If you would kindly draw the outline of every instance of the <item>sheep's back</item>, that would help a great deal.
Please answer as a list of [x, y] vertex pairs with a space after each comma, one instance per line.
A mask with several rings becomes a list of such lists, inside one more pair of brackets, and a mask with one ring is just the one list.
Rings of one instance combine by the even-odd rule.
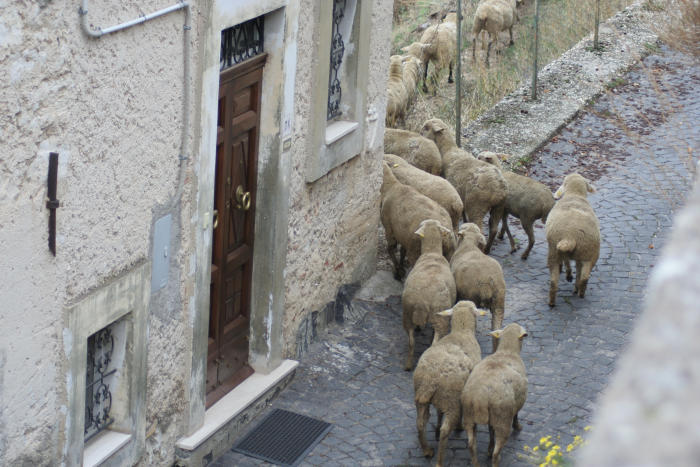
[[548, 187], [541, 183], [528, 177], [505, 170], [502, 173], [507, 183], [506, 209], [511, 212], [522, 213], [527, 212], [535, 219], [545, 216], [549, 213], [554, 205], [555, 201], [551, 192]]
[[477, 302], [493, 300], [505, 290], [505, 282], [501, 266], [498, 261], [478, 251], [471, 251], [467, 253], [461, 253], [458, 248], [450, 262], [450, 268], [455, 280], [458, 296], [464, 299], [470, 299]]
[[555, 249], [560, 240], [575, 240], [576, 248], [569, 256], [575, 260], [590, 260], [592, 255], [597, 258], [600, 245], [600, 237], [599, 222], [595, 213], [586, 199], [579, 196], [566, 195], [555, 203], [549, 214], [545, 225], [546, 235], [550, 250]]
[[490, 164], [478, 160], [472, 157], [464, 157], [453, 161], [445, 168], [445, 177], [460, 193], [465, 205], [477, 203], [491, 206], [504, 203], [506, 199], [508, 186], [506, 181], [499, 169]]
[[416, 133], [405, 130], [387, 128], [385, 131], [384, 146], [384, 152], [387, 154], [392, 154], [402, 158], [410, 164], [433, 175], [439, 175], [442, 168], [442, 158], [436, 144], [431, 140]]
[[464, 353], [463, 349], [456, 345], [444, 341], [449, 335], [430, 347], [421, 355], [415, 370], [413, 378], [416, 397], [423, 393], [432, 393], [431, 403], [443, 412], [459, 411], [461, 391], [467, 381], [474, 364], [470, 356]]
[[429, 320], [429, 313], [435, 313], [450, 308], [456, 301], [456, 286], [447, 261], [441, 254], [430, 253], [421, 255], [406, 279], [402, 296], [402, 309], [411, 312], [412, 321], [415, 325], [424, 326]]

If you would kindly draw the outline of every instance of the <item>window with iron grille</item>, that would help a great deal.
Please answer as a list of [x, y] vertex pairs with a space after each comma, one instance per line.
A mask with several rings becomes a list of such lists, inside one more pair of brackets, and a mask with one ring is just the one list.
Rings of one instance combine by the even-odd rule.
[[221, 32], [220, 72], [243, 61], [256, 56], [263, 52], [264, 25], [264, 15], [226, 29]]
[[330, 58], [330, 67], [328, 91], [327, 120], [330, 120], [341, 115], [340, 103], [342, 95], [341, 82], [339, 75], [343, 58], [345, 51], [345, 43], [340, 28], [340, 24], [345, 14], [346, 4], [346, 0], [333, 0], [332, 27]]
[[87, 340], [85, 411], [84, 438], [86, 442], [113, 424], [115, 419], [113, 411], [114, 395], [118, 389], [119, 367], [123, 364], [124, 330], [123, 321], [119, 320], [89, 336]]

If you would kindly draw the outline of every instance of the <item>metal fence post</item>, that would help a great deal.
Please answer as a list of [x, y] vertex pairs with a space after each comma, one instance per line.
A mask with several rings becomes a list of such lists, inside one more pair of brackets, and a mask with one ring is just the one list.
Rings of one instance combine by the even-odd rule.
[[595, 22], [594, 23], [594, 35], [593, 48], [598, 51], [599, 48], [599, 33], [600, 11], [600, 0], [596, 0]]
[[461, 70], [461, 46], [462, 38], [461, 27], [462, 13], [461, 0], [457, 0], [457, 47], [456, 70], [456, 125], [455, 132], [456, 144], [459, 148], [461, 145], [461, 87], [461, 79], [462, 75]]
[[538, 60], [538, 30], [539, 8], [539, 0], [535, 0], [534, 32], [534, 52], [533, 65], [532, 76], [531, 97], [532, 101], [537, 99], [537, 78], [538, 68], [537, 64]]

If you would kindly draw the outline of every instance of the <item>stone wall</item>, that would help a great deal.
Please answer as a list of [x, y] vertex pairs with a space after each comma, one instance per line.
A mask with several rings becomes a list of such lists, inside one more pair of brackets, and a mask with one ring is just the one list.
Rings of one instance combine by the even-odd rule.
[[664, 465], [669, 466], [696, 465], [700, 456], [700, 355], [700, 254], [700, 183], [697, 179], [700, 168], [699, 163], [696, 169], [696, 183], [687, 204], [674, 221], [673, 233], [660, 262], [652, 273], [644, 312], [637, 325], [629, 348], [619, 362], [611, 383], [604, 395], [594, 420], [591, 438], [578, 460], [578, 466]]
[[[392, 3], [385, 0], [374, 0], [372, 4], [372, 18], [369, 66], [369, 81], [367, 89], [357, 91], [366, 93], [367, 105], [366, 132], [363, 152], [313, 183], [306, 184], [304, 171], [306, 158], [313, 148], [310, 140], [305, 139], [312, 131], [314, 118], [324, 119], [324, 116], [312, 117], [314, 104], [311, 100], [314, 68], [321, 59], [314, 55], [316, 34], [313, 28], [300, 28], [299, 33], [299, 50], [297, 66], [295, 141], [290, 182], [290, 194], [289, 245], [285, 272], [286, 282], [286, 310], [283, 332], [287, 357], [296, 355], [295, 340], [300, 324], [311, 312], [320, 310], [333, 301], [340, 285], [357, 282], [368, 277], [373, 272], [376, 261], [377, 237], [377, 226], [379, 222], [379, 190], [381, 183], [380, 161], [383, 153], [383, 139], [386, 77], [388, 73], [389, 40], [390, 30], [386, 25], [392, 18]], [[315, 2], [303, 0], [299, 11], [315, 12]]]

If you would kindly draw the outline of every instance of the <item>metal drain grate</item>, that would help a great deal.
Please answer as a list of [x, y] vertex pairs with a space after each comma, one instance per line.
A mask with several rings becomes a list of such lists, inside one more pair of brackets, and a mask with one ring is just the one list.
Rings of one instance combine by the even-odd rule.
[[279, 465], [286, 466], [296, 466], [332, 428], [331, 424], [314, 418], [281, 409], [275, 409], [269, 414], [250, 432], [233, 446], [234, 451]]

